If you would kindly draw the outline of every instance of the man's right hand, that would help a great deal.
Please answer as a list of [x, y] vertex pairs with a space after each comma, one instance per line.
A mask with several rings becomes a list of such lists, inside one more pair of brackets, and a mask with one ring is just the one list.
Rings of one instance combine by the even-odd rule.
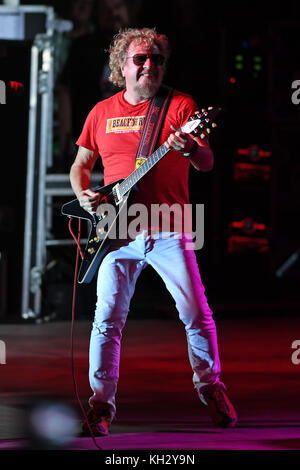
[[78, 199], [81, 207], [92, 215], [95, 214], [98, 206], [99, 205], [100, 193], [97, 193], [90, 189], [86, 189], [86, 190], [81, 191], [78, 196]]

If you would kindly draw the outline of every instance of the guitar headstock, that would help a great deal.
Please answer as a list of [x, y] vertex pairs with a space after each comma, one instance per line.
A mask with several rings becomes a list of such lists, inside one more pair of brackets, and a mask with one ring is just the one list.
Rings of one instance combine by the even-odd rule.
[[190, 133], [203, 139], [210, 134], [211, 130], [217, 126], [214, 120], [221, 110], [221, 108], [208, 107], [210, 108], [206, 109], [202, 109], [201, 112], [198, 112], [191, 116], [188, 121], [185, 125], [181, 127], [181, 131], [186, 133]]

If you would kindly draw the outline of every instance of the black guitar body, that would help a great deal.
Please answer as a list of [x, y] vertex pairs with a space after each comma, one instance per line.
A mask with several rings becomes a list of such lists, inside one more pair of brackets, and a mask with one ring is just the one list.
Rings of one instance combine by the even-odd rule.
[[101, 198], [99, 206], [95, 215], [92, 215], [80, 206], [78, 199], [75, 199], [63, 205], [61, 211], [63, 215], [87, 220], [90, 226], [90, 230], [87, 243], [84, 252], [84, 257], [81, 264], [78, 276], [78, 283], [90, 283], [109, 249], [111, 245], [111, 240], [110, 236], [116, 228], [116, 226], [120, 212], [125, 205], [130, 194], [130, 191], [123, 197], [121, 202], [117, 204], [114, 195], [112, 191], [115, 186], [123, 181], [122, 179], [106, 186], [93, 188], [94, 191], [100, 192]]

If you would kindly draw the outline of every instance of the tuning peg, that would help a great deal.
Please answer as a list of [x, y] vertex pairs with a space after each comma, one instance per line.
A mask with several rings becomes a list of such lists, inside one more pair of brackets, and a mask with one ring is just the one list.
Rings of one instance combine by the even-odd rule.
[[204, 139], [205, 138], [205, 134], [203, 133], [201, 133], [200, 136], [201, 139]]
[[208, 128], [207, 127], [206, 132], [209, 134], [210, 133], [210, 129]]
[[216, 128], [217, 126], [217, 124], [213, 122], [212, 125], [213, 128]]
[[212, 110], [214, 108], [210, 106], [209, 108], [208, 106], [208, 110]]

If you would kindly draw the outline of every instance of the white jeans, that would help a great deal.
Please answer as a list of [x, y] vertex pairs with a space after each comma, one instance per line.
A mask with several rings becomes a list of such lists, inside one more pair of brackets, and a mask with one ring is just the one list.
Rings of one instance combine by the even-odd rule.
[[187, 338], [189, 359], [193, 372], [193, 383], [199, 394], [201, 387], [208, 384], [219, 382], [220, 368], [216, 329], [211, 310], [207, 302], [194, 251], [184, 249], [187, 243], [192, 243], [187, 235], [174, 233], [168, 234], [162, 233], [150, 237], [144, 230], [133, 241], [115, 240], [112, 247], [99, 268], [97, 286], [97, 302], [94, 321], [90, 341], [90, 364], [89, 377], [91, 387], [94, 393], [90, 400], [90, 405], [109, 410], [112, 420], [116, 412], [115, 397], [119, 373], [120, 351], [122, 332], [127, 316], [131, 299], [133, 295], [137, 278], [145, 266], [151, 265], [161, 277], [175, 301], [179, 316], [185, 327]]

